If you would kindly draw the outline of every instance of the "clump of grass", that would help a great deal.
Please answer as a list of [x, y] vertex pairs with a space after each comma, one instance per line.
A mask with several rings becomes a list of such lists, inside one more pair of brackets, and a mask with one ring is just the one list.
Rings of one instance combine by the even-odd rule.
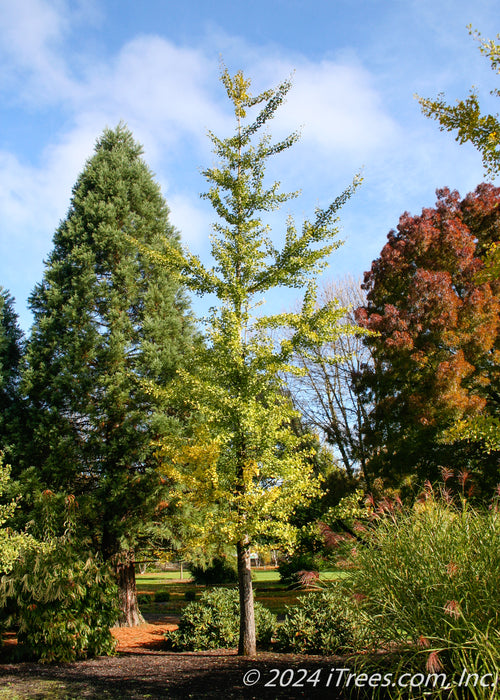
[[357, 546], [351, 557], [354, 566], [349, 582], [374, 644], [387, 643], [399, 645], [401, 667], [427, 671], [453, 673], [466, 668], [496, 675], [500, 668], [500, 596], [500, 515], [496, 504], [482, 510], [473, 508], [463, 496], [452, 498], [445, 488], [435, 491], [428, 483], [423, 493], [411, 509], [388, 501], [378, 508], [366, 546]]

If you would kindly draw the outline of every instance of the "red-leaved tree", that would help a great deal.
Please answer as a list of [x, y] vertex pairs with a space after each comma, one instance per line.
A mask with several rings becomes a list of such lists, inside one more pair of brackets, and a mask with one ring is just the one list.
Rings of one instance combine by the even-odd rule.
[[478, 473], [477, 486], [498, 481], [498, 454], [482, 455], [477, 445], [469, 443], [446, 445], [439, 440], [442, 431], [462, 417], [500, 413], [500, 340], [499, 335], [500, 283], [498, 278], [481, 276], [485, 256], [491, 244], [500, 241], [500, 189], [484, 183], [462, 201], [457, 191], [438, 190], [436, 208], [423, 210], [420, 216], [402, 215], [396, 231], [391, 231], [380, 256], [365, 275], [363, 288], [367, 291], [367, 304], [357, 310], [356, 317], [359, 324], [379, 334], [365, 338], [373, 354], [373, 366], [364, 370], [359, 377], [358, 389], [374, 407], [364, 428], [371, 453], [369, 468], [374, 476], [383, 476], [394, 483], [413, 473], [421, 479], [438, 477], [440, 466], [472, 469]]

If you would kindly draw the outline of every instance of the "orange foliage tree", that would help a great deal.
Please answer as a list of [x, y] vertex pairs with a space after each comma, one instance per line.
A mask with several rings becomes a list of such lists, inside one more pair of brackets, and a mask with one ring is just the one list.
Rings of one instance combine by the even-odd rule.
[[358, 379], [358, 391], [374, 406], [364, 427], [371, 454], [369, 467], [373, 476], [382, 476], [394, 484], [411, 474], [421, 479], [438, 477], [440, 466], [467, 468], [477, 472], [476, 486], [494, 485], [498, 480], [498, 453], [483, 454], [470, 440], [449, 445], [440, 440], [441, 433], [460, 419], [480, 415], [500, 414], [500, 320], [500, 282], [498, 277], [484, 274], [484, 259], [491, 246], [500, 240], [500, 189], [484, 183], [462, 200], [456, 191], [438, 190], [436, 207], [423, 210], [420, 216], [403, 215], [396, 230], [391, 231], [380, 256], [365, 275], [363, 288], [367, 291], [367, 304], [356, 311], [359, 325], [379, 333], [364, 340], [372, 350], [373, 366], [365, 368]]

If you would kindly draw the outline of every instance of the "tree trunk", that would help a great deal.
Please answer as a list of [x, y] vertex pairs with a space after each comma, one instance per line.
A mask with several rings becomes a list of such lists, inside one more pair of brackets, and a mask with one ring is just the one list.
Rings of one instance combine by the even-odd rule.
[[256, 656], [256, 639], [253, 592], [251, 573], [251, 568], [250, 553], [248, 543], [248, 538], [243, 538], [237, 544], [238, 579], [239, 583], [240, 619], [240, 625], [238, 655], [249, 656]]
[[117, 583], [119, 588], [119, 596], [121, 613], [116, 625], [122, 627], [133, 627], [145, 622], [138, 608], [135, 574], [135, 556], [134, 549], [120, 552], [113, 556], [113, 561]]

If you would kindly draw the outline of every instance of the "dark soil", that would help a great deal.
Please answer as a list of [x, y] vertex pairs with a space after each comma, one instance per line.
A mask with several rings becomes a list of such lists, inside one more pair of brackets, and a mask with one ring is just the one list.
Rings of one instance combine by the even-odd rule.
[[[263, 653], [256, 659], [243, 659], [237, 656], [234, 650], [210, 652], [184, 653], [158, 652], [125, 653], [115, 657], [105, 657], [58, 666], [50, 666], [31, 663], [8, 664], [0, 666], [1, 689], [0, 698], [10, 700], [50, 698], [56, 700], [77, 700], [91, 698], [96, 700], [180, 698], [257, 698], [339, 698], [352, 696], [343, 694], [335, 687], [324, 687], [332, 668], [343, 668], [344, 664], [331, 660], [328, 664], [324, 658], [303, 658]], [[299, 679], [299, 669], [306, 669], [310, 675], [318, 668], [322, 669], [322, 681], [315, 689], [305, 682], [302, 687], [279, 688], [279, 679], [274, 687], [264, 687], [279, 673], [271, 669], [293, 669], [296, 683]], [[249, 689], [244, 687], [243, 676], [249, 669], [259, 669], [261, 681]], [[288, 683], [289, 673], [281, 677]]]
[[[176, 653], [162, 650], [163, 631], [172, 627], [173, 619], [149, 619], [149, 624], [140, 627], [117, 630], [116, 635], [119, 641], [116, 656], [99, 658], [61, 665], [47, 665], [24, 662], [20, 663], [8, 662], [9, 647], [4, 648], [4, 657], [0, 662], [0, 700], [120, 700], [196, 698], [215, 698], [225, 700], [240, 698], [270, 699], [279, 698], [354, 698], [354, 693], [335, 687], [339, 673], [331, 670], [349, 667], [342, 658], [308, 657], [262, 652], [255, 659], [238, 657], [235, 649], [200, 652]], [[259, 680], [250, 687], [245, 687], [244, 674], [255, 669], [261, 674]], [[250, 680], [257, 680], [255, 671]]]

